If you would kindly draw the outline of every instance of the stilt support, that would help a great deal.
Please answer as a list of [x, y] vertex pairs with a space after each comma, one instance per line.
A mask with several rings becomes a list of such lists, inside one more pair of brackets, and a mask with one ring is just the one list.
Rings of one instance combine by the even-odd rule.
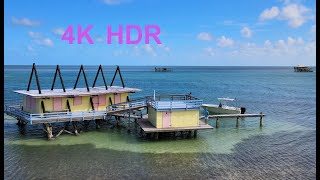
[[74, 121], [72, 123], [74, 131], [75, 136], [76, 135], [79, 135], [78, 128], [77, 126], [78, 122]]
[[219, 122], [219, 118], [217, 116], [216, 121], [216, 128], [219, 128], [220, 124]]
[[260, 128], [261, 126], [262, 128], [263, 124], [262, 116], [263, 118], [262, 113], [261, 111], [260, 115], [261, 113], [260, 120]]
[[237, 117], [236, 122], [236, 126], [238, 129], [239, 125], [239, 117]]
[[52, 133], [52, 128], [51, 124], [46, 124], [48, 123], [45, 124], [47, 135], [48, 140], [54, 140], [53, 131]]
[[194, 136], [196, 139], [197, 135], [197, 130], [194, 130]]

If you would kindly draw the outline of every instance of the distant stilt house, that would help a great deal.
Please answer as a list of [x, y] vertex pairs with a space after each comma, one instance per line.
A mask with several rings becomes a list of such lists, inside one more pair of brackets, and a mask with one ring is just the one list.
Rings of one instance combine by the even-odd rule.
[[310, 67], [309, 67], [302, 65], [297, 65], [299, 66], [294, 66], [294, 71], [297, 72], [313, 72], [312, 68]]
[[173, 70], [169, 68], [159, 67], [160, 68], [155, 67], [155, 72], [170, 72]]

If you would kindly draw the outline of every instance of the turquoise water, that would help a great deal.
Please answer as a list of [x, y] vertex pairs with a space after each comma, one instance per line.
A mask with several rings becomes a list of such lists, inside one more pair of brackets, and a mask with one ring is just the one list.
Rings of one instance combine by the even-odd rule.
[[[144, 90], [130, 97], [140, 97], [153, 94], [153, 90], [160, 94], [168, 94], [191, 93], [195, 96], [203, 99], [205, 103], [217, 103], [217, 97], [236, 97], [239, 101], [239, 105], [246, 107], [248, 113], [265, 113], [264, 126], [260, 129], [258, 118], [251, 118], [241, 119], [240, 128], [235, 128], [235, 119], [229, 119], [221, 120], [219, 129], [200, 131], [197, 138], [175, 138], [163, 136], [157, 141], [145, 138], [134, 124], [121, 123], [121, 127], [114, 127], [111, 122], [97, 131], [93, 122], [78, 136], [63, 134], [53, 141], [47, 141], [40, 125], [27, 125], [24, 134], [19, 133], [19, 129], [15, 124], [16, 120], [9, 116], [5, 115], [4, 138], [4, 170], [6, 179], [67, 179], [71, 178], [88, 179], [154, 179], [175, 178], [192, 179], [207, 178], [230, 179], [315, 179], [316, 161], [316, 89], [315, 73], [293, 73], [293, 67], [171, 67], [174, 72], [153, 72], [153, 67], [121, 67], [122, 73], [126, 86], [138, 88]], [[5, 66], [5, 104], [9, 104], [21, 98], [12, 92], [13, 90], [26, 89], [30, 74], [31, 66]], [[53, 80], [55, 66], [37, 66], [42, 89], [49, 89]], [[79, 66], [60, 66], [66, 88], [73, 88]], [[85, 66], [89, 84], [92, 85], [98, 66]], [[106, 66], [104, 72], [109, 84], [116, 67]], [[84, 81], [82, 76], [77, 87], [84, 87]], [[36, 89], [36, 84], [33, 78], [32, 89]], [[97, 85], [103, 85], [101, 76]], [[56, 87], [61, 88], [60, 84], [57, 78]], [[210, 124], [215, 127], [215, 121], [211, 119]], [[116, 85], [120, 85], [120, 80], [116, 78]]]

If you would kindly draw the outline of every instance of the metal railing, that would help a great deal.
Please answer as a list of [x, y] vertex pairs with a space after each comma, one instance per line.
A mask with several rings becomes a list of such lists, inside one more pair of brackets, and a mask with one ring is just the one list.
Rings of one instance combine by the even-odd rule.
[[153, 100], [149, 102], [149, 106], [150, 105], [155, 109], [159, 111], [164, 110], [174, 110], [183, 109], [187, 110], [194, 109], [199, 109], [201, 106], [203, 102], [202, 100], [178, 100], [172, 101], [168, 100], [164, 101], [155, 101]]

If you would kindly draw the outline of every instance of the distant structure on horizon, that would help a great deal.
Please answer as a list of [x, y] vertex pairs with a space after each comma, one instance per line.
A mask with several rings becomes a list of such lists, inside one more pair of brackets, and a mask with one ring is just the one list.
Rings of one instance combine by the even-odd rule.
[[161, 67], [163, 68], [159, 67], [160, 68], [155, 67], [155, 72], [171, 72], [172, 70], [171, 68], [167, 68]]
[[308, 67], [304, 65], [296, 65], [298, 66], [294, 66], [294, 71], [297, 72], [313, 72], [312, 68], [310, 67]]

